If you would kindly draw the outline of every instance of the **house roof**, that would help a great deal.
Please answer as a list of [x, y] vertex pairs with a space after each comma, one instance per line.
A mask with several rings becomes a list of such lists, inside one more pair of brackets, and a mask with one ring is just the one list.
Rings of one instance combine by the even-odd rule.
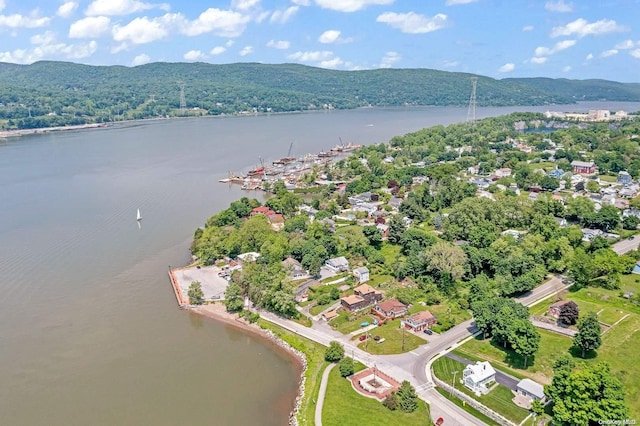
[[436, 317], [433, 314], [428, 311], [423, 311], [413, 314], [406, 319], [410, 319], [414, 324], [418, 324], [424, 322], [429, 322], [436, 321]]
[[369, 271], [367, 267], [360, 267], [353, 270], [353, 273], [362, 274], [369, 273]]
[[492, 367], [488, 361], [481, 362], [477, 360], [476, 364], [470, 364], [466, 366], [464, 370], [465, 372], [469, 371], [472, 373], [464, 377], [470, 377], [474, 383], [480, 382], [496, 374], [496, 370]]
[[516, 385], [518, 389], [521, 389], [532, 395], [536, 396], [538, 398], [542, 399], [545, 397], [544, 392], [544, 387], [540, 384], [530, 379], [526, 378], [520, 381]]
[[402, 311], [407, 309], [407, 305], [401, 302], [396, 299], [388, 299], [378, 304], [377, 306], [381, 311], [386, 312], [395, 312]]
[[290, 257], [288, 257], [282, 261], [283, 266], [301, 267], [301, 263], [295, 259]]
[[357, 295], [350, 295], [342, 298], [340, 299], [343, 301], [347, 304], [350, 305], [360, 302], [364, 300], [363, 298]]
[[561, 300], [551, 305], [550, 307], [560, 307], [570, 302], [570, 300]]
[[571, 164], [572, 166], [581, 167], [591, 167], [595, 166], [595, 163], [593, 161], [587, 162], [574, 160]]
[[332, 311], [325, 312], [323, 315], [324, 318], [328, 320], [334, 318], [338, 316], [337, 312], [332, 310]]
[[347, 260], [344, 256], [339, 256], [341, 257], [334, 258], [327, 260], [327, 263], [332, 266], [336, 267], [343, 266], [349, 266], [349, 264]]
[[366, 294], [375, 293], [377, 292], [374, 288], [367, 284], [362, 284], [354, 289], [354, 291], [362, 294]]

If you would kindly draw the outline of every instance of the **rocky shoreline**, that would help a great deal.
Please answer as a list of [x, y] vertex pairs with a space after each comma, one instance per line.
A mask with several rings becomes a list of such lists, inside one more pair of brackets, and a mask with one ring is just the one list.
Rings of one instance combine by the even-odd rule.
[[297, 395], [294, 403], [294, 407], [289, 415], [288, 426], [298, 426], [298, 422], [297, 417], [305, 391], [307, 363], [307, 359], [304, 353], [294, 348], [270, 330], [262, 329], [258, 325], [250, 323], [234, 314], [227, 312], [225, 307], [221, 304], [209, 304], [211, 305], [193, 306], [187, 307], [188, 310], [215, 320], [241, 329], [266, 339], [270, 342], [283, 349], [295, 359], [301, 367], [301, 372]]

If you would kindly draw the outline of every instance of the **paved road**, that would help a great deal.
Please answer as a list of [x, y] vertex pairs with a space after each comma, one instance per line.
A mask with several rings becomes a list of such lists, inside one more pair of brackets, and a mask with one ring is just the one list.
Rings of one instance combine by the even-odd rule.
[[315, 412], [315, 426], [322, 426], [322, 412], [323, 406], [328, 380], [329, 374], [336, 364], [332, 363], [324, 370], [320, 386], [318, 398], [316, 405]]
[[612, 248], [617, 254], [621, 255], [633, 250], [637, 249], [640, 244], [640, 236], [635, 236], [631, 239], [626, 239], [614, 244]]
[[[519, 380], [501, 371], [496, 370], [495, 378], [496, 382], [505, 386], [514, 391], [516, 391]], [[475, 363], [461, 356], [451, 353], [446, 353], [446, 357], [459, 362], [466, 365]]]
[[[357, 342], [350, 341], [349, 336], [345, 336], [338, 332], [322, 321], [314, 322], [311, 328], [306, 327], [294, 322], [286, 320], [270, 313], [260, 311], [262, 317], [289, 330], [326, 346], [333, 340], [339, 341], [344, 345], [346, 353], [368, 366], [375, 365], [386, 373], [400, 381], [407, 380], [415, 387], [418, 395], [424, 400], [430, 403], [431, 414], [432, 418], [444, 417], [447, 426], [453, 426], [484, 425], [484, 423], [469, 414], [438, 393], [434, 388], [430, 370], [430, 361], [445, 354], [463, 339], [469, 338], [478, 332], [473, 321], [469, 320], [458, 325], [441, 335], [433, 335], [428, 337], [428, 344], [421, 346], [415, 350], [407, 353], [395, 355], [372, 355], [356, 347]], [[516, 299], [525, 305], [529, 306], [547, 298], [567, 288], [569, 284], [563, 284], [561, 277], [554, 277], [530, 292]]]

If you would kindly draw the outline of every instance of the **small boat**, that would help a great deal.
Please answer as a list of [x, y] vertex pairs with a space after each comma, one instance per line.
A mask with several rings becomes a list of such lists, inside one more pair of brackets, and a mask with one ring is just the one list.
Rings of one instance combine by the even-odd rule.
[[138, 207], [137, 212], [137, 221], [141, 221], [142, 219], [141, 212], [140, 214], [140, 210]]

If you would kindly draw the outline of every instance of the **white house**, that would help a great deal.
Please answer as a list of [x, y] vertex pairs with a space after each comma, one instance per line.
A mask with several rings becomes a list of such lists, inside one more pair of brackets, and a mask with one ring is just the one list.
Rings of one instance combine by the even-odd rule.
[[353, 270], [353, 274], [356, 278], [359, 283], [364, 283], [370, 280], [370, 272], [367, 267], [360, 267]]
[[481, 362], [477, 360], [476, 364], [468, 364], [463, 371], [463, 384], [477, 394], [487, 393], [489, 390], [487, 386], [489, 384], [495, 382], [495, 376], [496, 372], [488, 361]]
[[538, 400], [544, 402], [545, 400], [544, 389], [542, 385], [530, 379], [526, 378], [518, 382], [516, 386], [516, 392], [521, 395], [525, 397], [531, 401]]
[[339, 272], [348, 271], [349, 269], [349, 263], [345, 257], [341, 256], [336, 258], [328, 259], [325, 263], [325, 265], [333, 271], [335, 272]]

